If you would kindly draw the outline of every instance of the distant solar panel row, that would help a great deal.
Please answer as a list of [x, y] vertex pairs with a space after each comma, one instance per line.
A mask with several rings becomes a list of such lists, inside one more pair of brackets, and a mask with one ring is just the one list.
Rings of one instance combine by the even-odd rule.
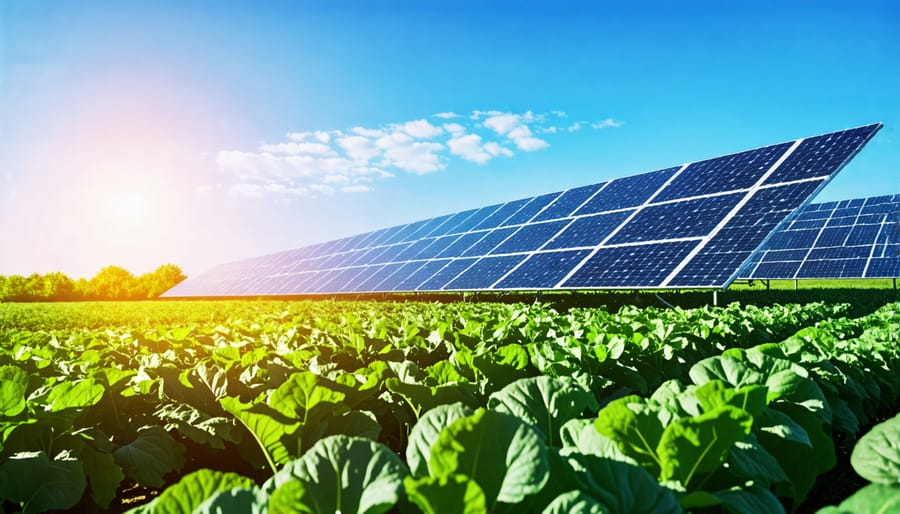
[[742, 274], [742, 278], [765, 279], [822, 278], [900, 278], [900, 194], [891, 196], [883, 196], [809, 205], [772, 235]]
[[727, 285], [761, 242], [783, 220], [806, 201], [865, 145], [882, 125], [874, 124], [558, 192], [448, 215], [219, 266], [179, 284], [163, 296], [231, 296], [369, 292], [623, 288], [718, 287]]

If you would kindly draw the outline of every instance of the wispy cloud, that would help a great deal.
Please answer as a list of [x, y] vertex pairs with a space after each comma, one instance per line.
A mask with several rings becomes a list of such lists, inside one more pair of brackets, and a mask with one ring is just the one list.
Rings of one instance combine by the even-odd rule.
[[[400, 173], [425, 174], [444, 170], [456, 158], [482, 165], [494, 159], [514, 157], [517, 153], [537, 151], [551, 146], [546, 137], [573, 132], [589, 127], [596, 129], [621, 126], [622, 122], [610, 118], [600, 121], [562, 121], [569, 116], [561, 110], [539, 115], [530, 111], [519, 113], [490, 110], [461, 115], [453, 112], [443, 112], [424, 118], [376, 127], [357, 126], [342, 130], [292, 132], [285, 134], [285, 141], [261, 144], [251, 151], [225, 150], [217, 152], [216, 160], [220, 169], [235, 178], [230, 190], [232, 194], [255, 197], [276, 196], [316, 196], [340, 193], [362, 193], [373, 190], [373, 182], [393, 177]], [[553, 121], [564, 123], [554, 126]]]
[[621, 127], [625, 122], [617, 121], [611, 118], [607, 118], [599, 122], [594, 122], [589, 125], [595, 129], [600, 129], [609, 127], [616, 128]]

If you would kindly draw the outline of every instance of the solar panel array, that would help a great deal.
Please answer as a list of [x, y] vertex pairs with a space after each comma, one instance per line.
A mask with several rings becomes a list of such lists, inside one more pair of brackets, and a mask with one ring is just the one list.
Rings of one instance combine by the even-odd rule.
[[788, 223], [775, 232], [741, 274], [741, 278], [764, 279], [834, 278], [900, 278], [900, 194], [815, 204], [805, 207]]
[[548, 194], [451, 214], [305, 247], [221, 265], [177, 285], [163, 296], [238, 296], [431, 291], [723, 287], [732, 281], [741, 267], [771, 231], [813, 195], [870, 140], [882, 125], [873, 124]]

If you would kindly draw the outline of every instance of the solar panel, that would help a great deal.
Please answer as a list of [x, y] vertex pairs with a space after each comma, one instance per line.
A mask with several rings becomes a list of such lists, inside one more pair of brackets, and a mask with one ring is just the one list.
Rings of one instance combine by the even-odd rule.
[[807, 205], [791, 220], [775, 231], [744, 268], [740, 278], [761, 279], [845, 278], [900, 278], [900, 194]]
[[[224, 264], [184, 281], [163, 295], [168, 297], [323, 294], [355, 292], [636, 288], [718, 288], [727, 286], [764, 240], [782, 241], [768, 235], [801, 207], [873, 137], [882, 124], [873, 124], [566, 190], [460, 212], [256, 258]], [[814, 249], [815, 262], [829, 262], [840, 253], [841, 273], [855, 272], [868, 243], [870, 251], [864, 274], [881, 273], [896, 259], [897, 227], [884, 222], [885, 212], [865, 201], [836, 206], [821, 227], [819, 214], [792, 217], [796, 236], [833, 245]], [[756, 268], [784, 266], [766, 253]], [[811, 264], [800, 273], [822, 273], [825, 265]], [[777, 247], [772, 252], [794, 251], [798, 249]], [[837, 241], [851, 250], [834, 250]], [[871, 228], [881, 223], [878, 234]]]

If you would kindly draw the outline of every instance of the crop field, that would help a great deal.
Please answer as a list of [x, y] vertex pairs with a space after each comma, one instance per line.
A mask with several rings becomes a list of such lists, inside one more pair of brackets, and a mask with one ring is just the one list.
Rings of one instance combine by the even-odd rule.
[[555, 308], [545, 303], [259, 301], [214, 301], [0, 304], [0, 512], [275, 513], [470, 513], [887, 512], [900, 507], [900, 302], [887, 302], [865, 309], [846, 303], [823, 302], [688, 308], [622, 307], [614, 312], [601, 307]]

